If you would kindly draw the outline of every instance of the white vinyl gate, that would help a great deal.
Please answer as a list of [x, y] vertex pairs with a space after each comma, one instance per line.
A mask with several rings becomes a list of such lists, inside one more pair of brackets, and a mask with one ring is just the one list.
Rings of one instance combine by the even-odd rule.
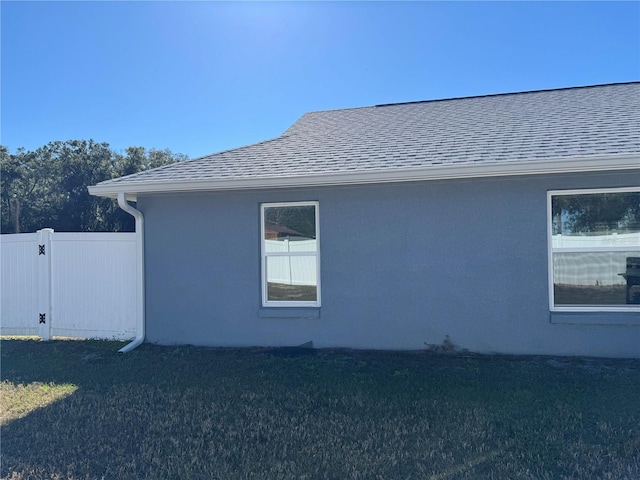
[[45, 339], [56, 336], [109, 339], [129, 339], [135, 337], [136, 305], [139, 300], [136, 296], [136, 233], [66, 233], [45, 229], [36, 233], [0, 235], [1, 265], [1, 286], [0, 331], [1, 335], [38, 335]]

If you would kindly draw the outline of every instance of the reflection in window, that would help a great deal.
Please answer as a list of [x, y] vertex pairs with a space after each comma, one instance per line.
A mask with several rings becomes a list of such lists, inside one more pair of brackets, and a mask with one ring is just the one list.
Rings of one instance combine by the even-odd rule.
[[560, 192], [551, 195], [551, 245], [554, 306], [613, 306], [640, 305], [640, 271], [634, 267], [636, 259], [640, 258], [640, 190], [622, 189], [600, 192], [591, 192], [564, 194]]
[[274, 306], [319, 306], [319, 261], [317, 231], [318, 230], [317, 205], [314, 201], [302, 203], [278, 204], [266, 204], [262, 206], [262, 278], [263, 304]]
[[266, 261], [267, 289], [267, 297], [268, 301], [308, 301], [315, 302], [317, 299], [317, 281], [316, 260], [316, 256], [267, 256]]

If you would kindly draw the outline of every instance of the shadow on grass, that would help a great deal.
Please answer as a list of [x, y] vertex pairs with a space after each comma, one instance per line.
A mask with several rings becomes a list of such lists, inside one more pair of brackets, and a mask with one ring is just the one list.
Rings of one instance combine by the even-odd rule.
[[13, 385], [46, 384], [77, 386], [72, 394], [2, 426], [2, 478], [266, 478], [428, 478], [437, 479], [504, 478], [640, 478], [640, 405], [640, 362], [600, 360], [428, 355], [412, 353], [320, 351], [311, 356], [274, 356], [264, 349], [218, 349], [143, 345], [127, 355], [117, 354], [118, 342], [42, 342], [2, 341], [2, 381]]

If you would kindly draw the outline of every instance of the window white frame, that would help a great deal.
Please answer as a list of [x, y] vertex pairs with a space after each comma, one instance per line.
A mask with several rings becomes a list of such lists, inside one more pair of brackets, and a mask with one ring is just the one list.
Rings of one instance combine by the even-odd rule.
[[621, 251], [625, 252], [630, 251], [637, 252], [640, 257], [640, 244], [636, 247], [632, 246], [608, 247], [591, 247], [553, 248], [553, 231], [552, 196], [582, 195], [608, 193], [640, 192], [640, 187], [621, 187], [617, 188], [585, 189], [561, 190], [553, 190], [547, 192], [547, 226], [548, 248], [548, 285], [549, 303], [550, 311], [555, 312], [633, 312], [640, 311], [640, 306], [632, 305], [604, 305], [582, 306], [565, 305], [555, 306], [554, 289], [554, 269], [553, 256], [554, 252], [573, 253], [610, 252]]
[[[260, 218], [261, 226], [260, 230], [261, 240], [261, 281], [262, 303], [262, 307], [320, 307], [321, 303], [320, 258], [320, 240], [319, 217], [319, 202], [315, 201], [304, 201], [302, 202], [289, 202], [267, 203], [261, 204], [260, 213]], [[296, 207], [298, 206], [313, 206], [315, 209], [315, 221], [316, 247], [315, 251], [287, 252], [267, 252], [265, 240], [265, 209], [275, 207]], [[293, 257], [296, 256], [315, 256], [316, 278], [316, 301], [268, 300], [267, 261], [268, 257]]]

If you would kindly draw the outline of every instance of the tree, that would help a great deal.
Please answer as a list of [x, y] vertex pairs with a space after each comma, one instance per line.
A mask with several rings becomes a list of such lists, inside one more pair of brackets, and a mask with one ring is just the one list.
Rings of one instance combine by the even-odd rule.
[[27, 232], [49, 227], [59, 231], [133, 231], [134, 222], [131, 216], [120, 210], [114, 200], [90, 196], [87, 187], [105, 180], [165, 165], [186, 159], [185, 155], [173, 153], [169, 150], [146, 150], [142, 147], [128, 147], [123, 154], [113, 152], [107, 143], [97, 143], [92, 140], [74, 140], [65, 142], [52, 142], [32, 152], [18, 149], [15, 154], [10, 154], [7, 148], [0, 146], [1, 186], [0, 190], [1, 228], [3, 233]]
[[283, 236], [292, 234], [312, 239], [316, 239], [316, 231], [315, 206], [311, 205], [299, 205], [301, 206], [267, 207], [265, 210], [265, 225], [283, 227], [286, 229]]
[[0, 147], [0, 170], [1, 224], [2, 232], [16, 233], [28, 230], [31, 222], [41, 222], [40, 213], [45, 202], [41, 191], [47, 189], [42, 185], [49, 180], [43, 173], [39, 172], [34, 152], [26, 152], [21, 148], [12, 156], [5, 147]]
[[624, 192], [620, 193], [607, 193], [552, 196], [552, 209], [554, 233], [585, 234], [600, 232], [617, 232], [636, 231], [640, 229], [640, 193], [634, 192]]
[[130, 175], [138, 172], [163, 166], [179, 161], [189, 159], [186, 155], [180, 154], [176, 154], [167, 149], [161, 150], [151, 149], [147, 151], [144, 147], [134, 146], [125, 149], [125, 155], [121, 155], [117, 154], [113, 165], [114, 169], [112, 178]]

